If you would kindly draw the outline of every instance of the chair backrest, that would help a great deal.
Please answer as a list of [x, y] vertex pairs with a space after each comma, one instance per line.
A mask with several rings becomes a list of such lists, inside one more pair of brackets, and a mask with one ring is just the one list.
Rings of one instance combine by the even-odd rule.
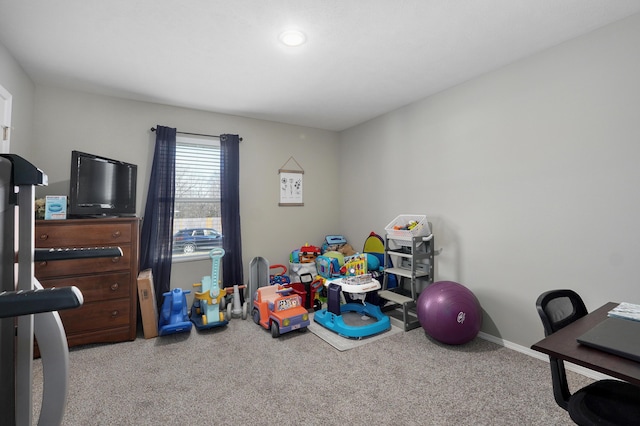
[[547, 336], [559, 330], [578, 319], [588, 314], [585, 304], [582, 299], [574, 290], [565, 289], [548, 291], [540, 295], [536, 302], [536, 306], [544, 327], [546, 337]]
[[[545, 292], [539, 296], [536, 302], [536, 307], [543, 324], [545, 336], [552, 334], [580, 318], [585, 316], [588, 312], [582, 299], [575, 291], [567, 289], [559, 289]], [[563, 361], [554, 357], [550, 356], [550, 363], [552, 378], [554, 397], [558, 405], [567, 411], [570, 394]]]

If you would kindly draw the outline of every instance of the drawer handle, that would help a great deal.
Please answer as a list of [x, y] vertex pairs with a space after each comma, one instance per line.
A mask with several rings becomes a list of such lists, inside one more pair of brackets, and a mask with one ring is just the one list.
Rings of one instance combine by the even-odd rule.
[[115, 257], [111, 259], [112, 263], [118, 263], [120, 261], [120, 257]]
[[119, 312], [118, 310], [113, 310], [111, 314], [112, 318], [114, 318], [118, 316]]
[[40, 234], [39, 239], [43, 241], [47, 240], [49, 237], [49, 235], [45, 233], [46, 234]]
[[42, 261], [38, 263], [39, 268], [40, 267], [44, 267], [47, 266], [48, 262], [46, 261]]
[[119, 231], [115, 231], [112, 233], [112, 237], [115, 238], [119, 238], [121, 236], [121, 232]]
[[115, 283], [110, 286], [110, 287], [112, 291], [115, 291], [119, 289], [119, 284], [117, 283]]

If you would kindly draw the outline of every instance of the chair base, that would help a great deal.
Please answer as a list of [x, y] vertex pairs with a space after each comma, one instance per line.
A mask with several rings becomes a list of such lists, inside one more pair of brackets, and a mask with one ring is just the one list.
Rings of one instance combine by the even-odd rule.
[[625, 382], [614, 380], [600, 380], [589, 385], [574, 393], [569, 400], [568, 411], [571, 418], [574, 422], [580, 425], [626, 425], [637, 424], [640, 420], [640, 387]]

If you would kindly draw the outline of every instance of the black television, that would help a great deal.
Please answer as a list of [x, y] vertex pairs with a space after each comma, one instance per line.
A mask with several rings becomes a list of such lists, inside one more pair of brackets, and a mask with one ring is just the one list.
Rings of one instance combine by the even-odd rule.
[[136, 210], [137, 165], [74, 150], [71, 157], [70, 187], [68, 213], [68, 217], [108, 217], [135, 216]]

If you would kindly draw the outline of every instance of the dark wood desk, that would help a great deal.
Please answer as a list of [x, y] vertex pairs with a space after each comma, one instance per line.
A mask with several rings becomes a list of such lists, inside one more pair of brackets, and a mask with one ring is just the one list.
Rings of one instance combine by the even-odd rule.
[[579, 344], [575, 339], [608, 317], [606, 313], [619, 304], [610, 302], [542, 340], [534, 344], [531, 348], [535, 350], [565, 361], [635, 384], [640, 386], [640, 363]]

